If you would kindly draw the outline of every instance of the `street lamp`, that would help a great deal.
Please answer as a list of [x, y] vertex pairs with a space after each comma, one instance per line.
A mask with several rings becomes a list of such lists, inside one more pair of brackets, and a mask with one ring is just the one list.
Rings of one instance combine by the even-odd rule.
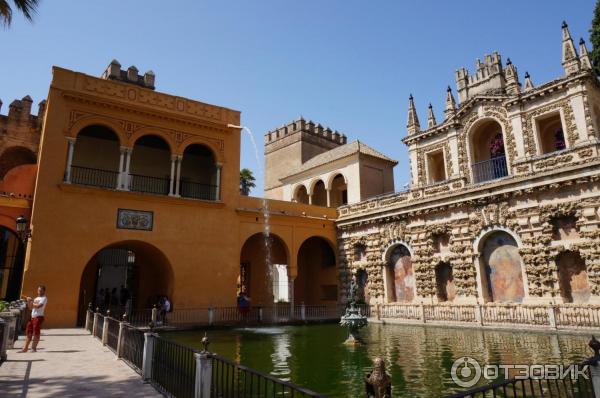
[[31, 231], [27, 228], [27, 219], [22, 215], [20, 215], [16, 220], [16, 230], [18, 235], [21, 240], [22, 240], [24, 244], [31, 235]]

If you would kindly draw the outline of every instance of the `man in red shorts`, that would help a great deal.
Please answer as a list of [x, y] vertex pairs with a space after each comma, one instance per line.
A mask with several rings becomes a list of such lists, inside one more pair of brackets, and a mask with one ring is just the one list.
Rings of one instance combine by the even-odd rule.
[[33, 336], [32, 352], [36, 352], [37, 347], [40, 338], [41, 326], [44, 320], [44, 313], [47, 302], [47, 298], [45, 294], [45, 286], [39, 284], [38, 289], [38, 296], [34, 299], [27, 297], [28, 306], [32, 309], [31, 319], [26, 326], [26, 342], [21, 352], [27, 352]]

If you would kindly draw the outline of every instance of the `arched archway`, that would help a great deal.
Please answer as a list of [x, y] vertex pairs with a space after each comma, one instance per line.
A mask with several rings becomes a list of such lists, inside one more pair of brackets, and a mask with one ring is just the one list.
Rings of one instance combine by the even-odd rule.
[[307, 190], [305, 186], [304, 185], [300, 185], [296, 187], [294, 194], [294, 199], [297, 203], [301, 203], [308, 204], [309, 202], [309, 198]]
[[36, 164], [37, 160], [36, 154], [28, 148], [17, 146], [7, 148], [0, 156], [0, 180], [4, 179], [7, 172], [16, 167], [27, 164]]
[[438, 301], [442, 302], [449, 301], [453, 301], [455, 294], [455, 290], [452, 271], [452, 266], [447, 262], [439, 262], [435, 268], [436, 288], [436, 294]]
[[556, 263], [558, 271], [560, 292], [564, 302], [571, 303], [585, 303], [589, 300], [591, 293], [585, 262], [578, 252], [570, 251], [560, 253], [556, 260]]
[[312, 192], [312, 205], [323, 206], [327, 206], [327, 194], [325, 185], [323, 181], [319, 180], [314, 186]]
[[164, 138], [158, 135], [145, 135], [138, 138], [135, 142], [131, 156], [130, 173], [130, 188], [132, 191], [164, 195], [169, 194], [171, 182], [171, 152], [170, 147]]
[[523, 275], [523, 264], [522, 259], [519, 253], [517, 242], [513, 236], [506, 231], [498, 230], [494, 230], [489, 232], [478, 240], [478, 251], [480, 254], [480, 272], [483, 295], [486, 302], [522, 302], [525, 296], [525, 287]]
[[8, 301], [16, 300], [20, 298], [25, 253], [23, 244], [16, 234], [12, 230], [0, 225], [0, 299]]
[[105, 309], [111, 308], [111, 312], [116, 314], [125, 312], [135, 309], [150, 308], [157, 303], [160, 297], [165, 296], [173, 303], [174, 275], [170, 262], [161, 250], [151, 244], [140, 241], [124, 241], [109, 245], [98, 251], [88, 262], [82, 274], [80, 288], [79, 318], [80, 322], [84, 317], [88, 303], [92, 303], [93, 308], [98, 307]]
[[294, 282], [294, 302], [299, 304], [303, 302], [308, 305], [314, 305], [332, 303], [338, 302], [338, 277], [336, 263], [336, 254], [330, 243], [325, 238], [314, 236], [305, 240], [301, 245], [298, 251], [297, 259], [298, 269], [297, 276]]
[[72, 183], [84, 185], [96, 186], [116, 189], [120, 171], [119, 169], [120, 157], [120, 144], [118, 135], [112, 130], [107, 127], [100, 125], [90, 125], [85, 127], [78, 133], [73, 152], [70, 180]]
[[[275, 301], [273, 281], [273, 272], [277, 272], [277, 266], [288, 266], [289, 251], [284, 241], [278, 236], [271, 233], [267, 239], [263, 233], [256, 233], [248, 238], [242, 247], [240, 257], [240, 274], [238, 278], [238, 294], [243, 293], [250, 298], [252, 305], [270, 305]], [[279, 287], [282, 283], [281, 279], [278, 274], [277, 282]], [[270, 253], [268, 260], [267, 253]]]
[[180, 195], [184, 197], [206, 200], [216, 200], [218, 187], [217, 176], [217, 166], [213, 152], [209, 147], [201, 144], [191, 144], [185, 148], [183, 155], [181, 168]]
[[359, 303], [369, 304], [370, 300], [370, 296], [369, 283], [368, 273], [365, 269], [361, 268], [356, 273], [356, 279], [358, 287], [357, 294], [357, 299]]
[[470, 140], [470, 146], [471, 164], [474, 183], [481, 182], [497, 179], [508, 175], [508, 171], [505, 150], [505, 141], [502, 127], [495, 119], [487, 119], [478, 123], [469, 134]]
[[330, 207], [336, 207], [344, 205], [348, 203], [347, 184], [345, 179], [342, 174], [338, 174], [331, 180], [330, 195]]
[[385, 264], [384, 268], [386, 287], [386, 294], [387, 302], [409, 302], [413, 300], [416, 294], [416, 283], [414, 275], [411, 254], [408, 247], [401, 243], [389, 247], [385, 255]]

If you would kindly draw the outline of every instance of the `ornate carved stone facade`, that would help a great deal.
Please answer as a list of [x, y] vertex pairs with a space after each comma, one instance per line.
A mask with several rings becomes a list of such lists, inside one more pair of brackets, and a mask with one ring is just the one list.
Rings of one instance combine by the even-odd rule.
[[[529, 81], [524, 90], [520, 86], [516, 68], [508, 59], [504, 67], [499, 53], [484, 57], [484, 62], [478, 61], [476, 73], [472, 75], [464, 68], [457, 72], [457, 85], [460, 102], [457, 108], [449, 88], [444, 121], [436, 125], [432, 117], [426, 130], [421, 131], [412, 98], [409, 105], [408, 136], [402, 140], [408, 146], [412, 180], [409, 190], [338, 208], [338, 227], [342, 284], [361, 269], [367, 271], [370, 302], [393, 302], [395, 284], [408, 282], [414, 273], [416, 301], [443, 301], [444, 280], [437, 268], [441, 263], [450, 265], [454, 302], [514, 301], [519, 302], [600, 302], [600, 175], [599, 143], [596, 133], [600, 124], [600, 84], [588, 66], [587, 52], [581, 50], [575, 61], [562, 59], [566, 75], [535, 88]], [[433, 149], [443, 150], [446, 181], [431, 184], [426, 175], [432, 170], [425, 153]], [[404, 245], [410, 252], [413, 267], [401, 269], [391, 253], [399, 245]], [[563, 27], [563, 47], [572, 48], [571, 54], [577, 54], [565, 23]], [[356, 245], [366, 246], [366, 260], [355, 262], [353, 255]], [[570, 253], [571, 258], [580, 258], [585, 268], [574, 271], [574, 260], [565, 260], [564, 253]]]

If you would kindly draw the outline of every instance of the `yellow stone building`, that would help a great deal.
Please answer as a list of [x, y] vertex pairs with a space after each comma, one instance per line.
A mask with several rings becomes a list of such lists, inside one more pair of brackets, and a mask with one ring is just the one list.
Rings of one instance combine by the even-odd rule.
[[127, 290], [133, 308], [148, 308], [161, 296], [167, 296], [177, 309], [236, 305], [238, 289], [244, 289], [255, 305], [274, 305], [273, 289], [268, 277], [264, 232], [266, 203], [270, 220], [269, 245], [272, 264], [285, 265], [289, 279], [290, 303], [336, 304], [339, 292], [335, 225], [335, 209], [241, 196], [239, 189], [240, 150], [240, 128], [240, 112], [154, 91], [154, 73], [139, 75], [135, 66], [123, 71], [117, 61], [113, 61], [100, 79], [54, 66], [40, 145], [37, 177], [22, 292], [31, 295], [38, 284], [46, 284], [49, 298], [47, 326], [74, 326], [89, 303], [120, 304], [122, 288]]

